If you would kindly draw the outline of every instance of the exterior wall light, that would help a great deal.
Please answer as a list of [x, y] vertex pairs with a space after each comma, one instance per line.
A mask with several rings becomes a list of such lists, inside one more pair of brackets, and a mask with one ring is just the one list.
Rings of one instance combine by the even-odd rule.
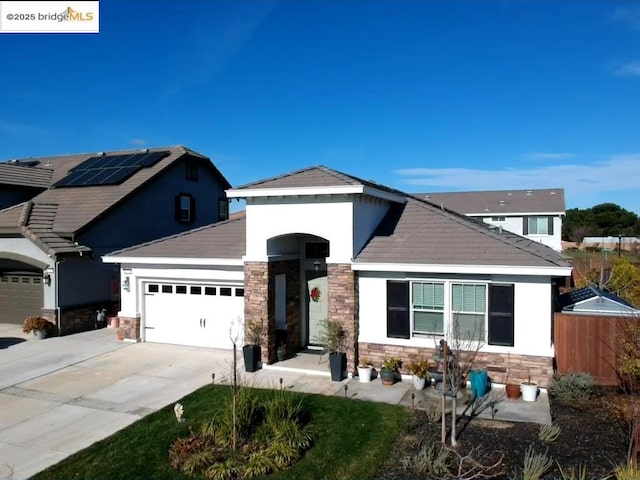
[[130, 284], [130, 277], [125, 277], [125, 278], [122, 286], [125, 291], [129, 292], [131, 287]]

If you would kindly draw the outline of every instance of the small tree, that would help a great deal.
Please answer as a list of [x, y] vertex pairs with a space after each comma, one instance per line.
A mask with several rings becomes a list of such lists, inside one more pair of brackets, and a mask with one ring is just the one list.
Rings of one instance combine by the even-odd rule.
[[475, 364], [478, 353], [484, 345], [484, 324], [478, 321], [467, 322], [463, 325], [460, 318], [465, 316], [455, 312], [445, 334], [445, 339], [440, 339], [436, 348], [437, 352], [436, 359], [441, 365], [443, 370], [442, 393], [442, 426], [441, 439], [442, 443], [446, 443], [446, 400], [447, 392], [451, 397], [451, 428], [450, 443], [451, 447], [457, 447], [457, 395], [466, 380], [468, 374]]

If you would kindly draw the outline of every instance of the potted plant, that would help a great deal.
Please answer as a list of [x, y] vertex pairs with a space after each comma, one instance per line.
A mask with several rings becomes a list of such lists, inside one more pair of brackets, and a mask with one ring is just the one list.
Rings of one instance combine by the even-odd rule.
[[393, 385], [397, 378], [398, 374], [402, 361], [397, 357], [392, 356], [385, 359], [383, 362], [382, 368], [380, 372], [380, 377], [383, 385]]
[[329, 357], [331, 376], [332, 381], [340, 381], [346, 378], [346, 370], [347, 364], [346, 353], [344, 352], [346, 337], [346, 333], [339, 321], [326, 319], [321, 323], [320, 334], [318, 340], [321, 345], [323, 345], [325, 351], [329, 353]]
[[424, 359], [420, 358], [413, 361], [408, 365], [407, 369], [410, 374], [412, 374], [412, 380], [415, 390], [422, 390], [425, 386], [428, 378], [430, 381], [430, 376], [428, 372], [428, 361]]
[[357, 370], [358, 368], [358, 374], [360, 383], [367, 383], [371, 381], [372, 372], [373, 370], [373, 366], [371, 361], [368, 357], [363, 357], [358, 365]]
[[39, 339], [44, 339], [49, 331], [50, 331], [54, 328], [54, 324], [46, 319], [42, 317], [38, 316], [30, 316], [25, 319], [23, 326], [23, 333], [29, 333], [33, 332], [35, 336]]
[[520, 390], [522, 394], [522, 400], [524, 401], [535, 402], [537, 398], [538, 391], [538, 387], [536, 383], [531, 381], [530, 375], [529, 374], [526, 382], [522, 382], [520, 386]]
[[277, 347], [276, 351], [277, 361], [281, 361], [285, 360], [286, 356], [286, 344], [281, 344], [281, 345]]
[[245, 368], [246, 372], [256, 372], [259, 368], [261, 357], [261, 346], [264, 327], [262, 321], [254, 321], [247, 325], [246, 337], [247, 343], [243, 348], [243, 353]]

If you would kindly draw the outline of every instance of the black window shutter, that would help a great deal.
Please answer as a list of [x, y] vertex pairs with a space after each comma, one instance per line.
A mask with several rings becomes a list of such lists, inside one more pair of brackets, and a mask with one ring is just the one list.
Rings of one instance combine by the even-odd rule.
[[181, 221], [181, 198], [180, 194], [175, 196], [174, 206], [174, 210], [175, 220], [179, 222]]
[[554, 218], [551, 216], [549, 216], [548, 219], [548, 233], [549, 235], [553, 235], [553, 222]]
[[523, 235], [528, 235], [528, 218], [529, 217], [525, 216], [523, 218]]
[[514, 346], [514, 285], [490, 285], [489, 290], [489, 310], [488, 333], [488, 343], [491, 345]]
[[403, 281], [393, 281], [389, 280], [387, 283], [387, 337], [394, 338], [410, 338], [409, 291], [409, 282]]
[[196, 201], [195, 197], [191, 196], [190, 197], [190, 219], [189, 223], [192, 223], [196, 221]]

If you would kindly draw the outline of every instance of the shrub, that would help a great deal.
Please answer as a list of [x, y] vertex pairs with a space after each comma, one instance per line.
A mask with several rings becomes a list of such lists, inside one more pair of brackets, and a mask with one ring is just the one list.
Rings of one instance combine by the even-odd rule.
[[536, 453], [531, 445], [530, 445], [525, 453], [523, 470], [522, 475], [522, 480], [538, 480], [550, 469], [553, 464], [553, 460], [547, 456], [547, 452], [543, 453]]
[[588, 476], [586, 466], [582, 464], [580, 464], [577, 470], [573, 468], [565, 472], [557, 462], [556, 462], [561, 475], [562, 480], [588, 480]]
[[555, 424], [550, 425], [542, 425], [539, 431], [538, 437], [542, 441], [546, 443], [550, 443], [555, 442], [558, 438], [560, 434], [560, 427]]
[[211, 421], [204, 423], [198, 433], [192, 433], [189, 437], [176, 440], [172, 445], [169, 454], [171, 465], [174, 469], [191, 476], [202, 476], [212, 479], [250, 478], [257, 476], [264, 476], [288, 467], [301, 458], [302, 454], [311, 446], [313, 437], [311, 431], [305, 422], [306, 414], [302, 401], [285, 391], [273, 391], [265, 402], [259, 402], [255, 390], [240, 387], [236, 396], [236, 414], [235, 421], [237, 436], [237, 447], [233, 449], [233, 396], [229, 396], [218, 415]]
[[549, 393], [559, 400], [564, 402], [586, 400], [592, 395], [594, 386], [593, 378], [590, 374], [582, 372], [579, 373], [570, 372], [560, 375], [555, 374], [549, 387]]
[[386, 370], [390, 370], [394, 371], [399, 369], [402, 363], [401, 359], [397, 357], [392, 356], [387, 358], [383, 361], [382, 369]]
[[426, 415], [428, 420], [435, 423], [441, 419], [441, 406], [438, 402], [432, 401], [427, 401], [425, 405], [425, 409]]
[[42, 317], [38, 316], [30, 316], [25, 319], [23, 325], [23, 333], [29, 333], [38, 330], [51, 331], [55, 326], [53, 323]]
[[638, 480], [640, 477], [640, 471], [636, 465], [622, 464], [614, 467], [614, 475], [617, 480]]
[[409, 373], [419, 378], [428, 378], [428, 369], [429, 365], [427, 360], [421, 358], [416, 360], [415, 360], [410, 363], [407, 368]]

